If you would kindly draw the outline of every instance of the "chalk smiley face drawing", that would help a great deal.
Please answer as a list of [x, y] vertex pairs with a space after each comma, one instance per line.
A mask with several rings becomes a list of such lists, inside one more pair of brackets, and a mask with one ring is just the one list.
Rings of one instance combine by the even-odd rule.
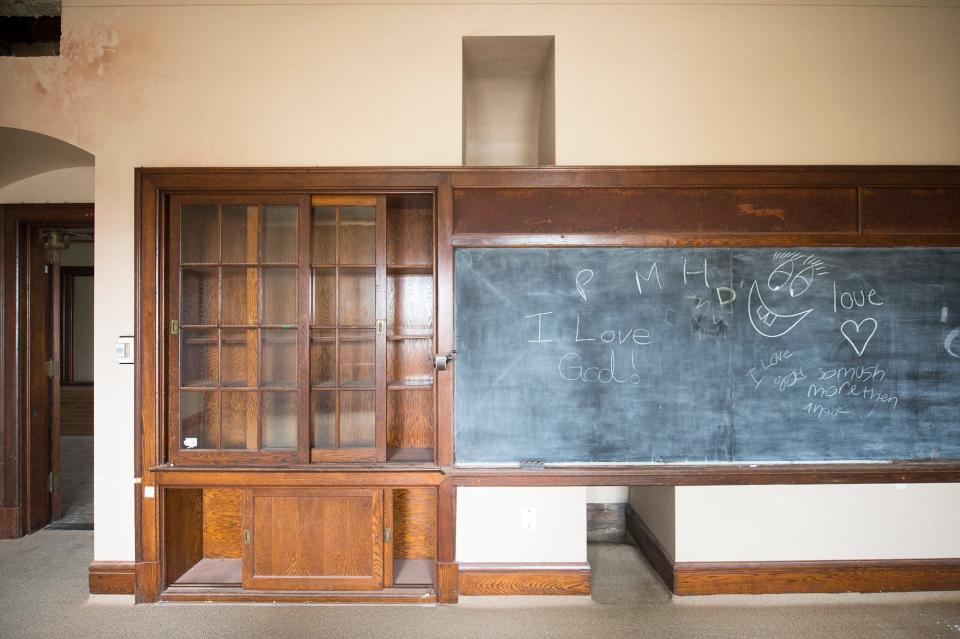
[[[774, 256], [775, 267], [768, 276], [766, 285], [770, 292], [780, 294], [787, 292], [789, 299], [802, 297], [811, 286], [817, 276], [827, 274], [823, 262], [813, 255], [796, 252], [778, 252]], [[772, 338], [783, 336], [795, 328], [814, 308], [808, 308], [792, 313], [780, 313], [773, 310], [762, 298], [759, 283], [755, 279], [749, 290], [747, 310], [751, 324], [756, 332], [765, 337]]]

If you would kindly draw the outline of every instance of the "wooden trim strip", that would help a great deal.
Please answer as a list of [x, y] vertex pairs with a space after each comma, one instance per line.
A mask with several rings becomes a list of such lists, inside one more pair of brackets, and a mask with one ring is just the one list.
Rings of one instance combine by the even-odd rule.
[[671, 591], [674, 591], [675, 583], [674, 561], [629, 503], [626, 506], [626, 528], [628, 533], [653, 568]]
[[820, 484], [874, 483], [947, 483], [960, 482], [960, 466], [955, 461], [939, 462], [856, 463], [844, 464], [732, 464], [728, 465], [654, 464], [635, 466], [586, 466], [549, 468], [542, 470], [522, 470], [516, 467], [465, 467], [443, 468], [444, 474], [458, 486], [570, 486], [711, 485]]
[[581, 564], [459, 564], [459, 589], [461, 595], [588, 595], [591, 591], [591, 570], [588, 563]]
[[135, 564], [131, 562], [95, 561], [90, 564], [88, 574], [90, 594], [124, 594], [133, 595], [135, 591], [134, 587], [135, 577]]
[[275, 591], [271, 590], [257, 591], [245, 590], [238, 588], [213, 588], [176, 586], [166, 589], [158, 598], [165, 602], [193, 602], [248, 603], [389, 603], [424, 604], [436, 603], [437, 598], [432, 589], [398, 588], [387, 589], [380, 591], [343, 591], [339, 592], [323, 591]]
[[479, 248], [511, 248], [534, 247], [540, 248], [585, 246], [594, 247], [775, 247], [798, 246], [823, 247], [951, 247], [960, 246], [960, 235], [954, 234], [907, 233], [891, 234], [818, 233], [808, 232], [787, 234], [765, 233], [734, 234], [724, 233], [671, 234], [605, 233], [590, 234], [582, 233], [558, 234], [517, 234], [456, 233], [451, 236], [451, 243], [456, 248], [474, 247]]
[[681, 595], [748, 594], [871, 592], [895, 592], [960, 590], [960, 558], [946, 559], [892, 560], [860, 560], [780, 562], [722, 563], [691, 563], [681, 562], [674, 565], [674, 593]]

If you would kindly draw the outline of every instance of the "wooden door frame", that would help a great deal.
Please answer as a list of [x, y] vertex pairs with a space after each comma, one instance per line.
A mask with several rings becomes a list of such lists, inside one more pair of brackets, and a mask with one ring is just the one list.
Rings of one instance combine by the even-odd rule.
[[[0, 377], [3, 387], [0, 397], [0, 497], [0, 538], [16, 538], [32, 532], [31, 520], [40, 521], [31, 503], [31, 486], [46, 485], [46, 477], [39, 477], [31, 458], [30, 435], [41, 435], [31, 428], [33, 422], [25, 418], [29, 405], [24, 396], [28, 389], [30, 376], [42, 372], [46, 362], [32, 362], [23, 354], [28, 352], [30, 335], [25, 329], [29, 325], [28, 306], [24, 302], [29, 291], [29, 271], [30, 247], [25, 235], [32, 228], [47, 226], [70, 227], [94, 227], [94, 204], [0, 204], [0, 262], [2, 269], [0, 280]], [[42, 464], [45, 470], [50, 462], [48, 449]], [[47, 433], [48, 424], [41, 428]]]
[[80, 277], [95, 277], [94, 266], [60, 266], [61, 280], [61, 301], [63, 317], [61, 329], [62, 336], [61, 341], [62, 360], [61, 365], [61, 384], [76, 385], [91, 385], [93, 380], [79, 382], [74, 379], [75, 347], [74, 331], [75, 323], [75, 280]]

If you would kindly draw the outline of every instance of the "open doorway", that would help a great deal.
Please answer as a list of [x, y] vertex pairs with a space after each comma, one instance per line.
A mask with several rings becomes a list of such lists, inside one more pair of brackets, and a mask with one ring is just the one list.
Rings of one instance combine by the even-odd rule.
[[59, 528], [92, 529], [93, 435], [92, 378], [92, 351], [93, 205], [0, 205], [3, 219], [3, 445], [14, 454], [6, 455], [3, 467], [4, 537], [14, 537], [34, 532], [52, 523]]

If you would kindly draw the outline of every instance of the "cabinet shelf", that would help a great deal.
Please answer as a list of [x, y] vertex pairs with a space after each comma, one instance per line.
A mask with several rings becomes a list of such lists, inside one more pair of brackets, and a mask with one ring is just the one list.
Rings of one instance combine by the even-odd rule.
[[387, 265], [387, 272], [390, 274], [407, 274], [428, 275], [432, 275], [433, 271], [433, 263], [427, 263], [425, 264], [403, 264]]
[[388, 390], [395, 391], [428, 390], [432, 390], [433, 386], [433, 380], [395, 380], [388, 382], [387, 386]]
[[171, 585], [178, 586], [184, 586], [201, 587], [205, 586], [240, 587], [242, 583], [242, 559], [236, 558], [209, 558], [205, 557], [188, 570]]
[[388, 462], [433, 462], [433, 448], [388, 448], [386, 458]]

